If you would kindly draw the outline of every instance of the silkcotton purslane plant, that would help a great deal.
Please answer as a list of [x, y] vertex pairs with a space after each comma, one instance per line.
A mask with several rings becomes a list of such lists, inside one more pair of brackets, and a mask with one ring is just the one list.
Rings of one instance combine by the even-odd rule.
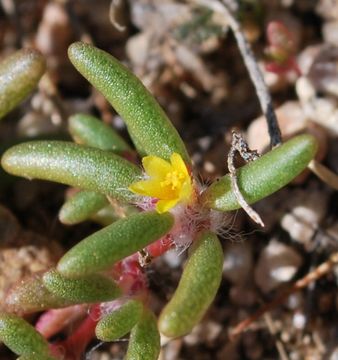
[[[75, 224], [90, 218], [104, 225], [102, 229], [84, 239], [68, 251], [60, 260], [55, 268], [25, 280], [12, 289], [6, 299], [7, 313], [0, 314], [0, 339], [22, 359], [78, 359], [94, 335], [102, 341], [113, 341], [130, 334], [126, 359], [157, 360], [160, 350], [160, 332], [167, 337], [177, 337], [187, 334], [200, 321], [217, 293], [221, 280], [223, 261], [222, 247], [217, 235], [224, 230], [226, 212], [240, 208], [237, 195], [233, 188], [231, 176], [226, 175], [208, 187], [198, 181], [184, 143], [159, 105], [138, 79], [112, 56], [90, 45], [78, 42], [69, 47], [70, 60], [80, 73], [101, 92], [125, 121], [131, 138], [142, 161], [142, 167], [134, 164], [135, 151], [109, 127], [90, 115], [78, 114], [69, 119], [69, 130], [76, 143], [61, 141], [36, 141], [19, 144], [6, 151], [2, 158], [2, 166], [9, 173], [31, 179], [44, 179], [69, 185], [81, 190], [68, 199], [60, 211], [60, 220], [66, 224]], [[271, 194], [287, 184], [305, 168], [316, 152], [316, 142], [311, 135], [299, 135], [236, 171], [238, 189], [247, 203], [251, 204]], [[189, 248], [189, 254], [177, 289], [157, 320], [149, 305], [149, 293], [144, 269], [155, 258], [175, 247], [183, 249]], [[62, 329], [67, 318], [80, 318], [87, 313], [89, 306], [89, 314], [72, 334], [62, 342], [48, 343], [48, 339]], [[45, 311], [34, 328], [17, 315]]]

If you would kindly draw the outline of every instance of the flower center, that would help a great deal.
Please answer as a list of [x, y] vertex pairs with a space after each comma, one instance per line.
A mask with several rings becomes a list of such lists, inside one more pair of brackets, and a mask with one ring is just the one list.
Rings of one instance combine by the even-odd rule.
[[173, 171], [168, 173], [167, 172], [165, 180], [160, 183], [161, 185], [161, 187], [171, 186], [171, 189], [174, 190], [180, 186], [181, 186], [181, 180], [185, 178], [184, 174], [181, 172], [175, 171]]

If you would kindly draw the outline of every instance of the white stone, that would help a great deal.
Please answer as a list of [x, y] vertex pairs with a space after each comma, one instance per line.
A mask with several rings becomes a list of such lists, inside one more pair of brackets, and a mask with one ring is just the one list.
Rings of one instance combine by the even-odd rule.
[[338, 360], [338, 347], [336, 347], [332, 353], [329, 359], [330, 360]]
[[310, 81], [307, 77], [303, 76], [302, 76], [297, 80], [296, 85], [296, 92], [301, 102], [307, 102], [315, 98], [316, 93], [315, 89]]
[[[276, 114], [283, 138], [286, 138], [296, 134], [302, 131], [306, 128], [307, 120], [303, 109], [299, 102], [295, 101], [288, 101], [282, 105], [276, 110]], [[250, 147], [252, 149], [258, 150], [261, 153], [269, 147], [270, 141], [265, 117], [261, 116], [252, 121], [248, 128], [247, 133], [247, 140]]]
[[303, 191], [299, 191], [295, 192], [293, 199], [290, 205], [291, 211], [283, 216], [281, 220], [281, 226], [289, 233], [293, 240], [301, 243], [305, 246], [309, 245], [319, 225], [326, 213], [328, 198], [328, 193], [323, 191], [318, 191], [315, 187], [311, 187]]
[[336, 21], [327, 21], [329, 22], [325, 22], [322, 28], [322, 31], [325, 42], [333, 45], [338, 46], [338, 22]]
[[304, 314], [299, 312], [296, 312], [293, 317], [293, 323], [294, 327], [301, 330], [302, 328], [303, 330], [306, 324], [306, 318]]
[[296, 273], [303, 262], [301, 256], [291, 247], [277, 241], [274, 238], [263, 250], [260, 255], [255, 271], [255, 282], [264, 293], [267, 293], [275, 289], [280, 285], [291, 280]]

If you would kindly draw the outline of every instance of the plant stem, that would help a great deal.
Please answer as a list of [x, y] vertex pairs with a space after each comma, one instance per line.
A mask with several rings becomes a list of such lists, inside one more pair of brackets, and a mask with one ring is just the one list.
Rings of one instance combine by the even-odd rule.
[[333, 172], [323, 165], [316, 160], [314, 159], [308, 164], [308, 168], [319, 178], [325, 183], [331, 187], [336, 190], [338, 190], [338, 175]]

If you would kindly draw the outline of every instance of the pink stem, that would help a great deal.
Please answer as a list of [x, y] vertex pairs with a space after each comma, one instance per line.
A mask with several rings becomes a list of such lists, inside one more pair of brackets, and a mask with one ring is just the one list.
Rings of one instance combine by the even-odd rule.
[[87, 307], [83, 305], [75, 305], [66, 308], [58, 309], [52, 309], [47, 311], [41, 315], [37, 322], [35, 326], [36, 330], [38, 331], [47, 339], [61, 331], [66, 325], [81, 317], [85, 315], [86, 309]]
[[[83, 353], [95, 334], [95, 327], [101, 316], [100, 304], [96, 304], [90, 308], [90, 313], [75, 331], [64, 341], [51, 345], [51, 351], [57, 356], [66, 360], [79, 360]], [[119, 262], [115, 265], [112, 273], [121, 288], [123, 293], [128, 296], [136, 296], [147, 302], [147, 281], [143, 270], [139, 263], [138, 254], [136, 253]], [[65, 321], [71, 317], [74, 311], [79, 313], [80, 309], [85, 309], [82, 304], [77, 307], [75, 306], [63, 309], [51, 310], [42, 315], [36, 324], [36, 328], [47, 338], [55, 334], [61, 330], [65, 324]], [[174, 246], [171, 235], [169, 234], [148, 246], [147, 250], [153, 258], [159, 257]]]
[[60, 355], [64, 351], [64, 360], [80, 360], [83, 353], [90, 342], [93, 338], [95, 334], [95, 329], [96, 325], [99, 320], [101, 313], [100, 309], [100, 305], [96, 304], [91, 307], [89, 316], [87, 317], [73, 333], [73, 334], [64, 341], [58, 344], [52, 345], [52, 351], [58, 351]]

